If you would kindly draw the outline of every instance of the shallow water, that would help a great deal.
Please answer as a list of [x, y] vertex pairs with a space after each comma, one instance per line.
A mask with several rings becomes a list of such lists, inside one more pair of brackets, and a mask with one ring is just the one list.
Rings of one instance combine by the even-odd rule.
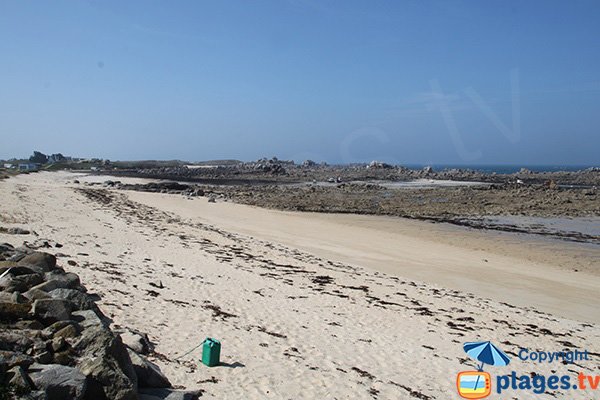
[[509, 225], [536, 230], [546, 230], [552, 232], [560, 232], [577, 233], [600, 237], [600, 217], [539, 217], [517, 216], [487, 216], [482, 219], [488, 223], [496, 225]]

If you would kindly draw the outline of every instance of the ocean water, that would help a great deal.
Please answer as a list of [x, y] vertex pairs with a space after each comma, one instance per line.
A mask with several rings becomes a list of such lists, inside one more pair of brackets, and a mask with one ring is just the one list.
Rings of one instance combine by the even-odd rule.
[[[434, 164], [430, 165], [435, 171], [441, 171], [445, 169], [466, 169], [475, 170], [487, 173], [510, 174], [519, 172], [522, 167], [535, 172], [573, 171], [583, 170], [594, 167], [598, 167], [598, 165], [482, 165], [478, 164], [470, 165], [466, 164], [464, 165]], [[420, 169], [428, 165], [422, 164], [411, 164], [403, 166], [413, 169]]]
[[551, 232], [578, 233], [591, 236], [596, 237], [596, 240], [600, 240], [600, 217], [538, 217], [516, 216], [487, 216], [482, 219], [489, 223], [500, 226], [515, 226], [532, 230], [537, 230]]

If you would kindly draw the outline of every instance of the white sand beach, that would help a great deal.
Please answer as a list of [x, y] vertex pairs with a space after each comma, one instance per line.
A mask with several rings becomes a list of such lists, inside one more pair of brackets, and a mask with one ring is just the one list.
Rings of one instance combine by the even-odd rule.
[[[152, 358], [178, 387], [205, 389], [205, 398], [236, 399], [439, 399], [456, 398], [455, 377], [458, 372], [476, 367], [461, 348], [466, 341], [492, 340], [516, 360], [510, 367], [489, 367], [489, 372], [501, 374], [513, 369], [524, 374], [598, 372], [600, 356], [576, 366], [537, 364], [516, 359], [520, 347], [552, 352], [575, 348], [600, 353], [600, 249], [596, 246], [388, 217], [280, 212], [224, 202], [210, 203], [203, 197], [191, 199], [176, 195], [122, 191], [84, 184], [87, 178], [81, 174], [45, 172], [14, 177], [0, 183], [0, 225], [8, 227], [24, 227], [38, 235], [0, 235], [0, 241], [18, 245], [46, 238], [63, 246], [44, 250], [57, 254], [60, 266], [79, 275], [88, 289], [101, 297], [100, 306], [116, 327], [126, 327], [147, 333], [157, 348]], [[200, 348], [183, 355], [210, 336], [222, 340], [222, 365], [211, 369], [200, 364]], [[556, 392], [557, 398], [590, 398], [588, 391]], [[521, 392], [506, 390], [506, 398], [528, 398]]]

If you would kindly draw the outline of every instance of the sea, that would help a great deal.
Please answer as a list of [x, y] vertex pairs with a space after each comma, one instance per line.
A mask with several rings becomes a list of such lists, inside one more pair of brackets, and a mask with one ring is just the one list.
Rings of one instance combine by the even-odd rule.
[[427, 166], [431, 166], [436, 171], [441, 171], [445, 169], [466, 169], [479, 171], [487, 173], [510, 174], [518, 172], [523, 168], [536, 172], [574, 171], [578, 171], [593, 168], [598, 168], [598, 165], [476, 165], [470, 165], [466, 164], [462, 165], [456, 164], [406, 164], [405, 167], [413, 169], [421, 169]]

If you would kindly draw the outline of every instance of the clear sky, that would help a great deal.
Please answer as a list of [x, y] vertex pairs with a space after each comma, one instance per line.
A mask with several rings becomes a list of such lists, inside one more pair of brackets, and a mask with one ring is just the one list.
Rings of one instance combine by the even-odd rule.
[[120, 159], [179, 159], [194, 160], [232, 158], [246, 160], [275, 156], [285, 159], [343, 162], [382, 160], [396, 163], [515, 164], [600, 164], [600, 1], [400, 1], [396, 0], [150, 1], [49, 1], [1, 0], [0, 9], [0, 158], [27, 156], [35, 149], [48, 153]]

